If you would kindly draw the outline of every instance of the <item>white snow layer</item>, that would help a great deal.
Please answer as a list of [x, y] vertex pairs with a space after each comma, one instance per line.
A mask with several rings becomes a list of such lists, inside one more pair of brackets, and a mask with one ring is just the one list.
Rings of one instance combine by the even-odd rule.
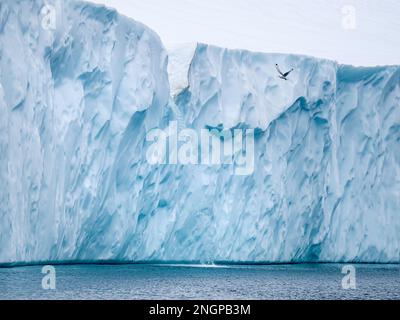
[[[319, 261], [400, 262], [400, 67], [358, 68], [304, 56], [256, 53], [225, 49], [199, 44], [191, 51], [171, 55], [170, 75], [172, 90], [170, 98], [166, 53], [157, 35], [141, 24], [118, 15], [115, 11], [86, 3], [70, 1], [46, 1], [57, 8], [57, 30], [42, 29], [40, 11], [45, 2], [4, 0], [0, 4], [0, 197], [0, 263], [51, 261], [167, 261], [286, 262]], [[227, 129], [239, 127], [256, 129], [254, 175], [236, 177], [228, 166], [172, 165], [151, 166], [146, 160], [146, 132], [155, 127], [165, 127], [173, 119], [191, 128], [220, 127]], [[279, 80], [274, 66], [276, 62], [283, 69], [295, 68], [288, 81]]]
[[171, 92], [171, 96], [175, 97], [189, 85], [188, 80], [188, 76], [190, 65], [193, 59], [197, 45], [198, 44], [192, 44], [191, 43], [171, 47], [168, 51], [168, 74]]

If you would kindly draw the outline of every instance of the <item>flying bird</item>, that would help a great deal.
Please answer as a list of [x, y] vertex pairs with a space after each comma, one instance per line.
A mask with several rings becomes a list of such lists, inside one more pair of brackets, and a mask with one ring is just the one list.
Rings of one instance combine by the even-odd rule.
[[279, 78], [283, 79], [284, 80], [288, 80], [287, 77], [294, 69], [293, 68], [290, 70], [284, 73], [281, 71], [278, 64], [275, 65], [277, 70], [280, 75]]

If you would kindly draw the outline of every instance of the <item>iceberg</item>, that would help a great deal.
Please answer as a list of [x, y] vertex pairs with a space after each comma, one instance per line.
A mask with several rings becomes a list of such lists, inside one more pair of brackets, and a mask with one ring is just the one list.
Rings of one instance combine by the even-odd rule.
[[[229, 263], [358, 262], [398, 263], [400, 259], [400, 66], [360, 67], [341, 65], [333, 61], [298, 55], [261, 53], [226, 49], [204, 44], [186, 45], [167, 52], [157, 34], [142, 24], [122, 16], [112, 9], [79, 1], [4, 1], [0, 3], [0, 248], [0, 264], [52, 262], [214, 262]], [[168, 128], [172, 121], [180, 128], [229, 130], [254, 129], [254, 173], [242, 176], [233, 174], [230, 165], [150, 164], [145, 157], [148, 149], [147, 133], [154, 128]], [[294, 68], [287, 82], [277, 78], [275, 62], [284, 68]]]

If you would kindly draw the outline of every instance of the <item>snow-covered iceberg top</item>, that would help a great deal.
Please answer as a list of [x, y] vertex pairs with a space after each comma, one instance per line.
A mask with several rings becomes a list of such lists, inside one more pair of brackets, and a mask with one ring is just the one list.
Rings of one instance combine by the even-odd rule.
[[188, 43], [172, 46], [167, 48], [168, 56], [168, 72], [171, 94], [172, 97], [175, 98], [185, 89], [189, 86], [189, 70], [195, 54], [197, 47], [197, 43]]

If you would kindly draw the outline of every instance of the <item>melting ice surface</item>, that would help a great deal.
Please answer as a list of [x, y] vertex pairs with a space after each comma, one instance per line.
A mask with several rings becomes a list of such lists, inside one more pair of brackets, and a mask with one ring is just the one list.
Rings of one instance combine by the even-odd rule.
[[[347, 261], [364, 262], [400, 262], [400, 68], [396, 66], [361, 68], [340, 65], [331, 61], [296, 55], [256, 53], [238, 50], [229, 50], [201, 44], [171, 52], [169, 57], [156, 33], [139, 23], [121, 16], [115, 11], [83, 2], [47, 0], [56, 10], [56, 30], [43, 28], [41, 11], [44, 1], [18, 1], [4, 0], [0, 5], [0, 263], [51, 261], [112, 261], [261, 262]], [[252, 128], [256, 130], [254, 175], [236, 177], [229, 166], [150, 165], [146, 160], [146, 132], [155, 127], [165, 128], [170, 121], [177, 121], [181, 126], [197, 129], [208, 127], [231, 128]], [[276, 62], [284, 69], [295, 68], [288, 81], [278, 79], [274, 66]]]

